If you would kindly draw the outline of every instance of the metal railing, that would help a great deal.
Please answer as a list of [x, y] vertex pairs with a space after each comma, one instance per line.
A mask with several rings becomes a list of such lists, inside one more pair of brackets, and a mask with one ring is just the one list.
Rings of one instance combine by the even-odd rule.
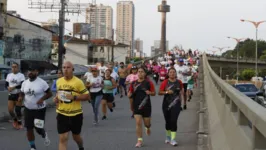
[[[209, 80], [206, 82], [204, 81], [205, 84], [213, 85], [209, 87], [209, 93], [205, 94], [215, 94], [215, 92], [213, 91], [212, 86], [218, 88], [217, 89], [219, 94], [214, 96], [216, 98], [211, 100], [216, 104], [216, 108], [218, 112], [224, 132], [226, 136], [226, 140], [229, 144], [231, 149], [237, 150], [241, 147], [246, 150], [266, 149], [266, 109], [261, 106], [245, 95], [221, 79], [211, 68], [208, 61], [206, 54], [203, 54], [204, 76]], [[221, 100], [218, 102], [216, 101]], [[238, 140], [241, 139], [242, 141]]]
[[[233, 62], [237, 62], [237, 58], [233, 58], [219, 57], [207, 56], [208, 60], [220, 61]], [[254, 59], [244, 58], [239, 58], [239, 62], [251, 63], [255, 63], [255, 60]], [[266, 60], [258, 60], [258, 63], [265, 64], [266, 64]]]

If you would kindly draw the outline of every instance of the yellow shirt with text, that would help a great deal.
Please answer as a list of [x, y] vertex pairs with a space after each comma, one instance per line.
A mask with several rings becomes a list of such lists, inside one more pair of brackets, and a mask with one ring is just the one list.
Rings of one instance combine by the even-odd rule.
[[66, 93], [67, 94], [70, 94], [74, 96], [77, 96], [81, 94], [87, 94], [89, 93], [82, 80], [81, 80], [75, 76], [72, 76], [74, 77], [70, 80], [65, 80], [64, 77], [58, 79], [56, 83], [57, 90], [57, 94], [59, 101], [59, 105], [56, 111], [58, 113], [67, 116], [75, 116], [82, 113], [83, 112], [82, 109], [81, 102], [79, 101], [73, 101], [65, 98]]

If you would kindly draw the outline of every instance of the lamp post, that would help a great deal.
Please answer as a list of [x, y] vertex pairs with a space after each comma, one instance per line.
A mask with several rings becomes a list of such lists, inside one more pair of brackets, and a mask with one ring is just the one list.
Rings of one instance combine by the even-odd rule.
[[241, 39], [230, 37], [226, 37], [229, 39], [234, 39], [237, 43], [237, 82], [238, 84], [239, 70], [239, 43], [244, 40], [245, 40], [245, 38], [241, 38]]
[[220, 52], [222, 55], [222, 51], [225, 49], [231, 48], [229, 47], [219, 47], [213, 46], [213, 48], [217, 48]]
[[[242, 22], [247, 22], [251, 23], [255, 26], [256, 30], [256, 47], [255, 58], [256, 56], [255, 61], [256, 61], [255, 65], [256, 79], [258, 75], [257, 64], [258, 46], [257, 40], [258, 36], [258, 29], [259, 25], [265, 22], [266, 22], [266, 21], [261, 21], [257, 22], [248, 20], [241, 19]], [[257, 79], [256, 80], [257, 82]]]

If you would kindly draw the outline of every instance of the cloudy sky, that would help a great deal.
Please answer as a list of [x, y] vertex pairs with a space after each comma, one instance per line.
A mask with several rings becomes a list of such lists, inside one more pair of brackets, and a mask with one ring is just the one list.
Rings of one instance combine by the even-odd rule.
[[[266, 20], [266, 0], [167, 0], [168, 4], [171, 5], [171, 11], [167, 16], [167, 40], [169, 40], [170, 48], [176, 45], [181, 45], [186, 49], [190, 48], [193, 49], [198, 49], [202, 51], [207, 50], [214, 50], [212, 46], [224, 47], [229, 46], [234, 48], [236, 42], [225, 37], [230, 36], [240, 38], [255, 38], [255, 28], [252, 24], [240, 22], [240, 18], [257, 21]], [[161, 0], [134, 0], [136, 12], [135, 21], [136, 21], [135, 28], [135, 32], [136, 38], [141, 38], [144, 42], [144, 51], [150, 55], [150, 48], [153, 44], [154, 40], [160, 39], [161, 16], [157, 11], [157, 7], [161, 2]], [[17, 10], [18, 12], [23, 18], [43, 22], [47, 21], [49, 19], [57, 19], [59, 14], [53, 13], [41, 13], [33, 9], [28, 9], [28, 2], [33, 0], [8, 0], [8, 10]], [[112, 6], [114, 10], [114, 28], [116, 28], [116, 4], [119, 0], [97, 0], [97, 4], [103, 4]], [[259, 26], [259, 39], [263, 39], [266, 40], [266, 23]], [[86, 17], [74, 15], [66, 16], [73, 22], [79, 21], [84, 22]], [[89, 2], [92, 0], [70, 0], [70, 2]], [[72, 30], [72, 23], [67, 23], [65, 28]], [[50, 0], [41, 0], [45, 2]], [[52, 0], [58, 2], [61, 0]]]

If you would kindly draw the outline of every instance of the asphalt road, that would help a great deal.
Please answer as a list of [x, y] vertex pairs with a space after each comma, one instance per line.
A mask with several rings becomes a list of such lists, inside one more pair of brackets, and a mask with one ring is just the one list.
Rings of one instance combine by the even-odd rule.
[[[98, 126], [93, 126], [93, 115], [91, 105], [86, 102], [83, 103], [84, 117], [82, 135], [84, 142], [84, 146], [86, 150], [133, 150], [136, 143], [135, 124], [135, 120], [130, 118], [131, 114], [129, 110], [129, 100], [125, 97], [120, 99], [118, 95], [116, 98], [116, 107], [113, 113], [108, 112], [108, 120], [100, 121]], [[179, 143], [178, 148], [164, 143], [165, 138], [164, 121], [161, 107], [162, 101], [162, 97], [158, 96], [152, 97], [152, 125], [151, 129], [152, 133], [149, 137], [144, 134], [144, 146], [140, 149], [147, 150], [172, 150], [176, 149], [181, 150], [197, 150], [197, 137], [196, 132], [198, 128], [198, 117], [197, 112], [199, 108], [198, 97], [199, 99], [199, 89], [195, 89], [192, 101], [188, 103], [188, 109], [181, 112], [178, 123], [178, 128], [177, 139]], [[12, 128], [11, 123], [5, 122], [0, 123], [0, 150], [30, 150], [26, 135], [26, 131], [22, 130], [18, 131]], [[48, 147], [44, 147], [43, 140], [39, 135], [35, 134], [36, 138], [36, 145], [38, 150], [58, 150], [58, 136], [56, 128], [56, 114], [54, 107], [47, 110], [46, 119], [46, 128], [52, 144]], [[71, 136], [68, 145], [68, 150], [78, 150], [78, 149]]]

